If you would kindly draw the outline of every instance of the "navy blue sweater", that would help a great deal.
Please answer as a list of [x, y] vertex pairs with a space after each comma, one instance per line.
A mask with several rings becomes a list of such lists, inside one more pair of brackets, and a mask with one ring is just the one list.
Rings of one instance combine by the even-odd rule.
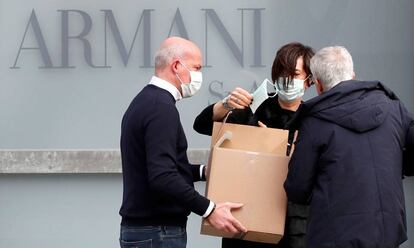
[[122, 219], [122, 225], [185, 225], [189, 214], [193, 212], [199, 215], [203, 215], [209, 206], [209, 200], [199, 194], [194, 188], [193, 182], [200, 180], [199, 165], [190, 165], [187, 156], [187, 142], [175, 104], [175, 100], [169, 92], [153, 85], [147, 85], [133, 100], [123, 117], [121, 135], [121, 149], [123, 176], [123, 200], [120, 212]]

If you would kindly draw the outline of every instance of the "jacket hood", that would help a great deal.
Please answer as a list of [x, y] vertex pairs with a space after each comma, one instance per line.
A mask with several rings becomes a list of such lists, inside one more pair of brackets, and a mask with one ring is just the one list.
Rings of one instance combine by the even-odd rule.
[[381, 83], [377, 81], [359, 81], [352, 80], [348, 81], [343, 81], [328, 91], [302, 104], [298, 111], [298, 115], [295, 118], [292, 123], [295, 127], [300, 124], [300, 120], [309, 116], [331, 122], [350, 130], [357, 132], [365, 132], [376, 128], [381, 125], [386, 118], [390, 110], [389, 101], [398, 99], [395, 94]]

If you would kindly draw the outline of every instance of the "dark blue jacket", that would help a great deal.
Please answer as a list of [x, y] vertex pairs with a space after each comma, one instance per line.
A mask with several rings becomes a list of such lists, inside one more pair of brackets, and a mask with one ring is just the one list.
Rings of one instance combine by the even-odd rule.
[[175, 100], [169, 92], [153, 85], [147, 85], [135, 98], [131, 103], [122, 120], [121, 147], [123, 178], [123, 200], [120, 212], [122, 219], [122, 225], [128, 226], [143, 225], [169, 225], [184, 226], [191, 211], [199, 215], [203, 215], [209, 206], [210, 201], [198, 193], [194, 188], [193, 181], [200, 181], [200, 166], [190, 165], [187, 156], [187, 141], [180, 120], [179, 114], [175, 104]]
[[308, 222], [307, 247], [314, 248], [336, 247], [381, 248], [395, 248], [407, 239], [405, 204], [402, 181], [403, 167], [403, 149], [412, 149], [414, 141], [414, 120], [394, 94], [388, 89], [378, 82], [345, 81], [317, 97], [306, 102], [301, 106], [293, 123], [299, 126], [298, 136], [294, 152], [289, 167], [289, 171], [285, 186], [288, 197], [292, 202], [303, 203], [310, 202], [311, 207]]

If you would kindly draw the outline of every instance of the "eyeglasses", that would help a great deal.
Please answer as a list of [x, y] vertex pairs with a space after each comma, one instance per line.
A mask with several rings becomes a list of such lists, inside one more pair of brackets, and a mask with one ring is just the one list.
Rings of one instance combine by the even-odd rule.
[[308, 81], [308, 87], [310, 87], [315, 84], [314, 78], [312, 74], [309, 74], [305, 79], [304, 81], [306, 82], [307, 79]]

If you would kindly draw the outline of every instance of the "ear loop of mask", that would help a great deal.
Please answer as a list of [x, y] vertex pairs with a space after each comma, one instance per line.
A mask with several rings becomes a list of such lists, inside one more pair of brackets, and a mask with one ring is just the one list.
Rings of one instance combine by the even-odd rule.
[[[269, 98], [273, 98], [278, 94], [278, 90], [275, 85], [275, 84], [270, 81], [269, 79], [265, 79], [266, 82], [272, 86], [273, 86], [274, 90], [275, 88], [275, 93], [273, 95], [269, 95], [269, 92], [268, 94]], [[267, 87], [266, 88], [267, 90]]]
[[[189, 73], [190, 71], [187, 67], [187, 66], [183, 64], [179, 59], [178, 61]], [[177, 72], [176, 75], [179, 80], [181, 84], [187, 84], [185, 83], [184, 83], [178, 74]], [[190, 83], [191, 81], [191, 72], [190, 74]]]

